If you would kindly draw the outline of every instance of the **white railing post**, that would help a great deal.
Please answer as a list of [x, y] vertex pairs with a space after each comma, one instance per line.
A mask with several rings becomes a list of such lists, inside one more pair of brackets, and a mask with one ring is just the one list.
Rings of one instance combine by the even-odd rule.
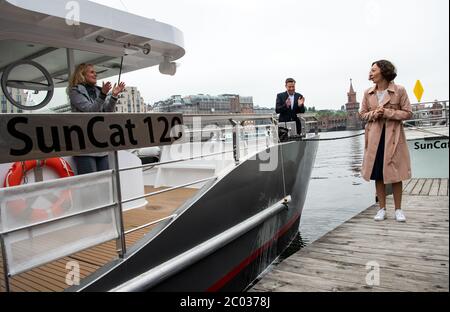
[[126, 252], [126, 243], [124, 231], [123, 215], [122, 204], [122, 199], [120, 177], [118, 151], [114, 151], [112, 154], [111, 152], [114, 173], [114, 177], [113, 181], [114, 183], [113, 187], [114, 191], [114, 200], [116, 204], [116, 208], [115, 210], [117, 227], [119, 230], [119, 236], [116, 242], [117, 250], [120, 258], [123, 258]]
[[449, 125], [449, 118], [448, 114], [447, 101], [445, 101], [444, 104], [444, 115], [446, 127], [450, 126]]
[[233, 127], [233, 153], [236, 165], [237, 164], [239, 164], [240, 156], [240, 135], [239, 122], [236, 121], [232, 119], [229, 119], [229, 120]]
[[279, 142], [278, 123], [278, 120], [277, 120], [274, 118], [272, 118], [272, 124], [274, 131], [272, 132], [273, 138], [274, 145], [275, 144]]
[[4, 242], [4, 238], [2, 234], [0, 234], [0, 244], [2, 255], [4, 276], [5, 290], [6, 292], [10, 292], [9, 273], [9, 269], [7, 261], [7, 255], [5, 246]]

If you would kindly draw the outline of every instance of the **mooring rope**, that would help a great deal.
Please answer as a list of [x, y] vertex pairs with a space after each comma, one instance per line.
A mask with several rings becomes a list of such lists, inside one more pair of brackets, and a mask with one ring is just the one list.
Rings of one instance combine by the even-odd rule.
[[348, 136], [340, 137], [329, 138], [317, 139], [302, 139], [302, 141], [331, 141], [338, 140], [347, 139], [360, 136], [365, 134], [365, 131], [364, 131], [361, 133], [357, 134]]

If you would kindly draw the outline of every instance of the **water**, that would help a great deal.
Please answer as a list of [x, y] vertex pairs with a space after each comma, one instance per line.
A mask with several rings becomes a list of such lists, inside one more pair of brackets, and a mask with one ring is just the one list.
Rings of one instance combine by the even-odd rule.
[[[301, 218], [300, 227], [300, 233], [304, 243], [309, 244], [367, 208], [375, 202], [375, 188], [373, 182], [367, 182], [362, 179], [360, 172], [363, 157], [364, 145], [364, 135], [348, 139], [333, 141], [320, 141], [318, 150]], [[339, 131], [335, 132], [320, 133], [320, 138], [327, 138], [342, 137], [361, 133], [361, 131]]]

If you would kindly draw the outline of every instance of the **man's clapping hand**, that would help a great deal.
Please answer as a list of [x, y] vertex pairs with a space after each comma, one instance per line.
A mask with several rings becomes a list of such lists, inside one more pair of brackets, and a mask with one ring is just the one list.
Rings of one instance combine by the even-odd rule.
[[286, 107], [290, 108], [292, 103], [291, 102], [290, 98], [288, 97], [285, 103], [286, 103]]

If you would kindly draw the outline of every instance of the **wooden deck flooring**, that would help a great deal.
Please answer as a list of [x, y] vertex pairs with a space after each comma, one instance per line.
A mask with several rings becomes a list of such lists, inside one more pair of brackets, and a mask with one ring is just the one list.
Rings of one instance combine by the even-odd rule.
[[[374, 205], [288, 258], [263, 277], [250, 291], [270, 292], [274, 291], [281, 292], [285, 291], [294, 292], [347, 291], [368, 292], [403, 291], [449, 291], [449, 212], [448, 179], [412, 179], [404, 184], [403, 206], [407, 219], [407, 223], [398, 223], [393, 218], [393, 198], [389, 198], [387, 204], [388, 219], [377, 223], [373, 219], [378, 207]], [[379, 267], [379, 283], [367, 282], [368, 272], [374, 268], [373, 264]]]
[[[66, 283], [66, 276], [69, 271], [66, 268], [66, 264], [71, 261], [77, 261], [80, 266], [80, 277], [81, 279], [91, 274], [104, 265], [117, 257], [115, 241], [110, 241], [105, 243], [58, 260], [10, 278], [11, 291], [18, 292], [31, 292], [42, 291], [46, 292], [61, 291], [69, 287]], [[124, 223], [125, 231], [168, 216], [188, 199], [195, 195], [198, 190], [191, 188], [184, 188], [153, 196], [147, 199], [149, 203], [144, 207], [124, 212]], [[133, 245], [147, 233], [151, 230], [151, 226], [126, 235], [127, 246]], [[0, 249], [0, 292], [5, 291], [2, 255]], [[162, 188], [154, 188], [145, 186], [145, 192], [148, 193], [164, 189]]]

